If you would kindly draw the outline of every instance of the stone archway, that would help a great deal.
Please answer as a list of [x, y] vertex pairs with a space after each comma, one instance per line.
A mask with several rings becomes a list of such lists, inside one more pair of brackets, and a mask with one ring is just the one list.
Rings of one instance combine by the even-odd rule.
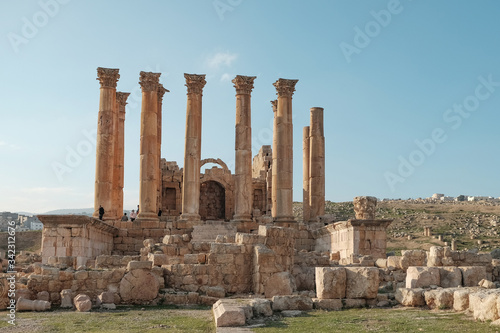
[[200, 198], [199, 213], [202, 220], [225, 220], [225, 188], [217, 181], [210, 180], [200, 183]]

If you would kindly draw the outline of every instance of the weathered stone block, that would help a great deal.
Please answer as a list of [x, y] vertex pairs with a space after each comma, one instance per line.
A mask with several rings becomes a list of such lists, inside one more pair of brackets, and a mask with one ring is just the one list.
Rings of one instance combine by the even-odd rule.
[[288, 295], [292, 295], [294, 288], [295, 290], [295, 285], [293, 277], [289, 272], [280, 272], [274, 274], [265, 282], [264, 289], [265, 297], [270, 298], [274, 296]]
[[482, 279], [486, 279], [486, 268], [483, 266], [471, 266], [469, 267], [459, 267], [462, 272], [463, 282], [463, 286], [471, 287], [476, 286], [478, 286], [478, 284]]
[[379, 272], [378, 268], [372, 267], [345, 267], [346, 275], [346, 298], [365, 298], [372, 299], [377, 297], [378, 290], [379, 284]]
[[440, 286], [444, 288], [453, 288], [458, 287], [462, 285], [462, 271], [457, 267], [441, 267], [439, 268], [440, 272]]
[[92, 303], [90, 297], [84, 294], [78, 294], [73, 300], [76, 310], [80, 312], [86, 312], [90, 311], [92, 307]]
[[247, 305], [241, 306], [237, 306], [234, 302], [230, 302], [225, 300], [218, 300], [213, 306], [213, 310], [216, 326], [217, 327], [236, 327], [245, 325], [246, 319], [245, 311], [244, 307], [250, 307]]
[[130, 261], [127, 266], [127, 271], [135, 270], [140, 269], [146, 269], [150, 270], [152, 268], [152, 264], [154, 264], [150, 261]]
[[438, 289], [426, 291], [424, 293], [425, 302], [430, 309], [436, 309], [434, 308], [443, 309], [449, 309], [453, 308], [453, 290], [447, 289], [443, 289]]
[[421, 306], [425, 305], [424, 293], [424, 289], [420, 288], [411, 289], [405, 288], [398, 288], [395, 295], [395, 299], [404, 306], [414, 307]]
[[440, 272], [439, 268], [435, 267], [412, 266], [408, 267], [406, 279], [406, 288], [413, 288], [430, 287], [428, 286], [433, 285], [440, 286]]
[[454, 298], [453, 305], [453, 309], [456, 311], [464, 311], [468, 309], [469, 307], [469, 295], [471, 291], [467, 289], [459, 289], [454, 291], [453, 298]]
[[324, 299], [314, 298], [313, 301], [314, 307], [315, 309], [328, 310], [333, 310], [337, 311], [342, 309], [343, 305], [341, 299]]
[[365, 299], [352, 299], [348, 298], [343, 300], [344, 306], [346, 308], [361, 308], [366, 306], [367, 302], [367, 300]]
[[346, 290], [346, 272], [345, 268], [341, 267], [336, 268], [330, 267], [315, 267], [316, 290], [316, 294], [319, 299], [336, 299], [345, 298]]
[[481, 291], [469, 294], [469, 309], [473, 314], [473, 318], [476, 320], [485, 321], [489, 320], [493, 321], [499, 319], [499, 316], [497, 306], [497, 301], [499, 294], [495, 292], [487, 291]]

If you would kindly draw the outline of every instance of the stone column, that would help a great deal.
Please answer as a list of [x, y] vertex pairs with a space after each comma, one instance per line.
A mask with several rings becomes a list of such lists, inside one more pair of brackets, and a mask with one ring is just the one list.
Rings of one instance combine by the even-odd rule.
[[310, 201], [309, 180], [310, 155], [310, 143], [309, 136], [310, 128], [311, 127], [307, 126], [303, 128], [303, 221], [305, 222], [309, 221], [310, 217]]
[[116, 90], [117, 82], [120, 76], [117, 69], [102, 68], [98, 66], [97, 73], [100, 84], [100, 95], [97, 132], [96, 151], [96, 170], [95, 185], [94, 208], [93, 217], [99, 217], [98, 209], [101, 204], [105, 211], [103, 219], [108, 220], [113, 219], [116, 213], [112, 213], [114, 209], [113, 206], [113, 182], [114, 160], [114, 115], [116, 111]]
[[126, 100], [131, 93], [118, 92], [117, 91], [116, 96], [117, 119], [115, 129], [114, 167], [113, 176], [113, 194], [114, 192], [113, 201], [113, 206], [115, 209], [116, 219], [120, 219], [123, 214], [123, 199], [124, 177], [124, 128]]
[[310, 131], [309, 135], [310, 147], [309, 178], [309, 200], [310, 212], [309, 221], [316, 221], [318, 217], [324, 215], [325, 207], [325, 142], [323, 120], [323, 108], [317, 107], [310, 108]]
[[294, 222], [293, 211], [293, 135], [292, 112], [292, 95], [295, 90], [295, 86], [298, 80], [280, 79], [273, 84], [276, 88], [278, 97], [277, 108], [275, 115], [275, 130], [273, 134], [273, 177], [272, 184], [274, 221], [280, 223], [285, 223]]
[[140, 72], [140, 83], [142, 91], [141, 122], [140, 153], [140, 198], [139, 202], [140, 208], [138, 219], [143, 221], [150, 220], [154, 221], [158, 219], [157, 212], [157, 204], [158, 170], [159, 166], [158, 155], [158, 132], [157, 128], [158, 124], [158, 120], [157, 116], [158, 110], [158, 89], [160, 73], [144, 72]]
[[234, 221], [251, 221], [253, 204], [252, 171], [252, 157], [251, 126], [251, 94], [253, 87], [255, 77], [237, 75], [232, 81], [236, 90], [236, 110], [235, 143], [235, 210]]
[[158, 173], [157, 177], [158, 181], [157, 196], [157, 211], [163, 207], [161, 207], [162, 199], [162, 189], [163, 185], [162, 182], [161, 159], [161, 154], [162, 132], [162, 102], [164, 94], [170, 91], [164, 88], [162, 84], [158, 84], [158, 89], [157, 124], [158, 122], [157, 129], [157, 151], [158, 165], [159, 163], [158, 169]]
[[186, 127], [185, 146], [185, 152], [182, 189], [182, 211], [181, 220], [200, 220], [199, 210], [200, 190], [200, 172], [201, 150], [201, 135], [202, 113], [202, 96], [203, 88], [206, 84], [205, 75], [184, 74], [186, 80], [187, 92]]
[[276, 100], [272, 100], [274, 101], [271, 101], [273, 113], [273, 147], [272, 151], [273, 163], [272, 163], [270, 172], [271, 172], [270, 178], [271, 182], [270, 186], [269, 186], [271, 190], [270, 192], [271, 202], [271, 216], [274, 217], [276, 216], [276, 211], [277, 207], [276, 203], [277, 199], [277, 192], [273, 190], [274, 184], [273, 178], [275, 169], [274, 162], [275, 149], [277, 142], [277, 135], [276, 137], [277, 129], [277, 109], [278, 101]]

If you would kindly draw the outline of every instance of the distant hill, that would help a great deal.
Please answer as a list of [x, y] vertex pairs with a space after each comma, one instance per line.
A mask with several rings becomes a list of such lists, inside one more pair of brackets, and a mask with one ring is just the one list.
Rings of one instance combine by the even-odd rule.
[[84, 215], [91, 216], [93, 213], [94, 209], [92, 208], [82, 208], [78, 209], [61, 209], [49, 211], [42, 214], [40, 215]]

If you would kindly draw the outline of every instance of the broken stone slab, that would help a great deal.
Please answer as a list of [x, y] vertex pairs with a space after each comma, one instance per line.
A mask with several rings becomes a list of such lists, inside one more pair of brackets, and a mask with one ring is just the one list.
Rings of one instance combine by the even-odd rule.
[[425, 302], [430, 309], [449, 309], [453, 308], [454, 300], [453, 294], [454, 290], [450, 289], [444, 289], [440, 288], [442, 289], [438, 289], [426, 291], [424, 293]]
[[414, 266], [410, 266], [407, 271], [406, 282], [406, 288], [423, 288], [428, 287], [431, 285], [440, 285], [440, 268], [436, 267]]
[[348, 299], [360, 298], [367, 299], [373, 299], [377, 297], [379, 284], [379, 269], [374, 267], [346, 267], [346, 290], [345, 297]]
[[[123, 301], [150, 301], [156, 298], [160, 289], [160, 285], [156, 276], [151, 271], [143, 269], [131, 269], [121, 280], [119, 286], [119, 293]], [[129, 262], [129, 267], [132, 262]], [[148, 262], [151, 266], [151, 262]]]
[[342, 309], [343, 305], [343, 304], [341, 299], [324, 299], [314, 298], [313, 301], [314, 308], [317, 309], [325, 310], [330, 311], [338, 311]]
[[90, 311], [92, 307], [92, 303], [90, 297], [84, 294], [78, 294], [73, 300], [75, 307], [78, 312], [86, 312]]
[[272, 275], [266, 282], [264, 286], [264, 292], [266, 298], [271, 298], [274, 296], [291, 295], [295, 287], [294, 279], [292, 275], [288, 272], [280, 272]]
[[50, 309], [51, 305], [51, 303], [47, 301], [41, 300], [32, 300], [24, 299], [23, 297], [19, 297], [16, 304], [16, 310], [21, 311], [45, 311]]
[[297, 295], [291, 295], [287, 296], [274, 296], [272, 299], [272, 308], [274, 311], [293, 310], [303, 310], [305, 311], [312, 310], [313, 306], [313, 302], [311, 298], [305, 296]]
[[420, 288], [398, 288], [396, 291], [395, 298], [401, 305], [411, 307], [425, 306], [424, 289]]
[[316, 294], [319, 299], [338, 299], [345, 298], [346, 288], [346, 272], [345, 268], [341, 267], [333, 268], [335, 267], [315, 267], [316, 290]]
[[477, 286], [480, 281], [487, 278], [486, 273], [486, 267], [482, 266], [471, 266], [467, 267], [459, 267], [459, 268], [462, 272], [463, 282], [463, 286], [470, 287], [472, 287]]
[[115, 299], [115, 294], [112, 292], [103, 292], [97, 296], [96, 305], [98, 306], [102, 304], [107, 304], [114, 303]]
[[[246, 322], [247, 318], [253, 316], [253, 312], [251, 307], [248, 304], [247, 300], [227, 299], [219, 299], [213, 306], [213, 310], [216, 326], [217, 327], [233, 327], [244, 326]], [[243, 301], [239, 304], [238, 301]]]

